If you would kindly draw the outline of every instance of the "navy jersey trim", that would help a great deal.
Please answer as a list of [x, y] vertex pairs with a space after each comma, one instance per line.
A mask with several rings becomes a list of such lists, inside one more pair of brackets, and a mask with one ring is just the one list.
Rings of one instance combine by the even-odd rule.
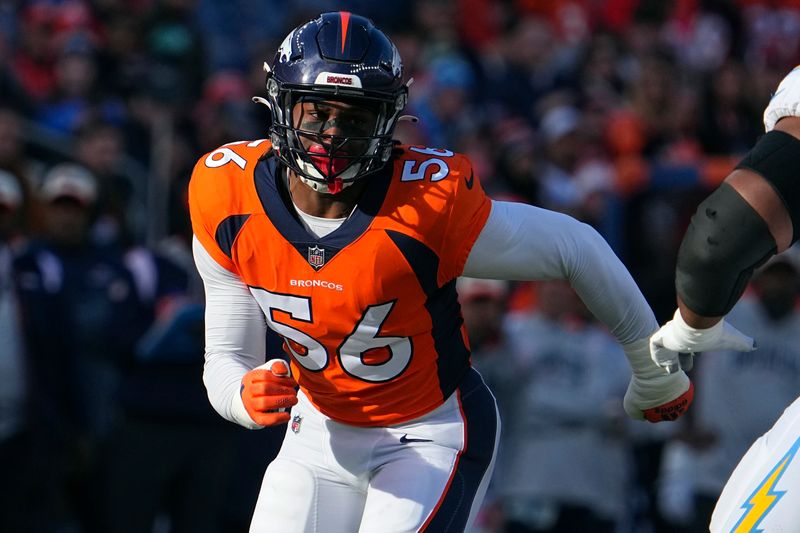
[[320, 249], [325, 258], [325, 264], [340, 251], [353, 242], [365, 232], [383, 204], [391, 182], [393, 164], [389, 162], [383, 169], [366, 178], [369, 182], [352, 215], [338, 228], [322, 238], [318, 238], [307, 231], [298, 218], [288, 196], [285, 192], [286, 188], [282, 181], [282, 173], [276, 157], [268, 157], [258, 162], [254, 172], [255, 188], [267, 216], [278, 231], [303, 257], [307, 257], [310, 248]]
[[432, 332], [436, 350], [439, 355], [437, 362], [439, 382], [443, 397], [447, 398], [461, 382], [469, 368], [470, 360], [470, 351], [465, 344], [461, 330], [463, 323], [456, 287], [456, 281], [452, 280], [435, 291], [427, 300], [425, 306], [432, 318], [433, 327]]
[[470, 352], [465, 343], [461, 331], [463, 321], [455, 287], [455, 279], [439, 288], [437, 284], [439, 257], [423, 243], [405, 234], [391, 230], [386, 230], [387, 235], [393, 241], [410, 265], [427, 297], [425, 307], [431, 317], [434, 346], [437, 353], [437, 368], [439, 383], [443, 398], [449, 397], [462, 380], [469, 367]]
[[431, 532], [461, 532], [465, 530], [475, 497], [482, 481], [494, 458], [499, 426], [495, 400], [482, 378], [474, 369], [471, 368], [458, 388], [465, 427], [465, 443], [447, 491], [424, 530]]
[[237, 215], [231, 215], [224, 219], [217, 227], [215, 234], [215, 240], [223, 253], [230, 259], [232, 259], [232, 248], [235, 240], [243, 226], [250, 216], [249, 214], [241, 214]]

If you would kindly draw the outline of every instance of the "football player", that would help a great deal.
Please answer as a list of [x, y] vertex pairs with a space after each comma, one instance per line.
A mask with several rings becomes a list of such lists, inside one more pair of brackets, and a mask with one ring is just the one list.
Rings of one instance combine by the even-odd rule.
[[[266, 102], [273, 116], [268, 139], [230, 143], [199, 158], [189, 189], [196, 263], [206, 287], [206, 359], [204, 378], [211, 403], [223, 417], [251, 429], [289, 422], [280, 455], [268, 466], [252, 520], [251, 532], [463, 531], [476, 515], [492, 472], [501, 428], [494, 398], [470, 363], [470, 353], [454, 286], [458, 276], [523, 280], [567, 279], [594, 314], [607, 325], [625, 349], [634, 372], [623, 404], [631, 417], [657, 421], [678, 418], [692, 401], [693, 388], [684, 371], [666, 374], [650, 358], [649, 337], [658, 327], [654, 315], [625, 268], [597, 232], [567, 216], [518, 203], [494, 202], [486, 196], [468, 158], [446, 149], [401, 145], [391, 138], [409, 95], [396, 47], [370, 20], [347, 12], [325, 13], [293, 30], [280, 46], [266, 76]], [[282, 336], [291, 365], [273, 359], [264, 364], [266, 327]]]
[[[785, 250], [800, 237], [800, 182], [796, 176], [800, 160], [800, 66], [784, 78], [764, 112], [765, 134], [720, 186], [700, 204], [682, 241], [676, 266], [677, 309], [672, 319], [651, 337], [651, 348], [653, 360], [667, 372], [688, 370], [692, 358], [681, 355], [723, 349], [747, 351], [755, 349], [755, 342], [734, 328], [723, 319], [740, 297], [754, 270], [775, 254]], [[741, 460], [726, 484], [714, 510], [710, 526], [711, 532], [778, 531], [800, 531], [800, 463], [794, 460], [800, 443], [800, 402], [798, 398], [784, 413], [771, 429], [756, 441]]]

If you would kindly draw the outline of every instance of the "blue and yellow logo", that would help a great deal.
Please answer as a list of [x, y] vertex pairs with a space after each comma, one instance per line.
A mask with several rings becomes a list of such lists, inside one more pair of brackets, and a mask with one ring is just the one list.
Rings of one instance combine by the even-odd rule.
[[800, 438], [798, 438], [792, 446], [765, 477], [741, 507], [746, 512], [732, 528], [731, 533], [756, 533], [764, 531], [756, 528], [760, 523], [783, 496], [788, 491], [784, 490], [775, 490], [775, 487], [787, 469], [800, 447]]

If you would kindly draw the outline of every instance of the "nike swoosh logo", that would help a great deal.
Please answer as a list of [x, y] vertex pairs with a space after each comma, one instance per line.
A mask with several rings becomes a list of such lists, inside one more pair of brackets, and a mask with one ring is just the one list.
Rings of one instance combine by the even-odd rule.
[[415, 442], [434, 442], [430, 439], [426, 439], [408, 438], [406, 433], [399, 439], [401, 444], [403, 444]]
[[472, 189], [474, 182], [474, 173], [471, 169], [471, 173], [469, 179], [465, 178], [465, 181], [467, 189]]

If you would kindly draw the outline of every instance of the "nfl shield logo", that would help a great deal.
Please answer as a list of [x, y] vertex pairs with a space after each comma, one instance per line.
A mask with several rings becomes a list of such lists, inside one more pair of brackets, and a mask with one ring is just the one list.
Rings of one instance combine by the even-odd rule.
[[300, 415], [295, 415], [292, 420], [291, 423], [291, 429], [295, 434], [299, 433], [302, 420], [302, 416]]
[[318, 246], [308, 247], [308, 261], [310, 265], [316, 269], [320, 268], [324, 265], [325, 259], [325, 250]]

